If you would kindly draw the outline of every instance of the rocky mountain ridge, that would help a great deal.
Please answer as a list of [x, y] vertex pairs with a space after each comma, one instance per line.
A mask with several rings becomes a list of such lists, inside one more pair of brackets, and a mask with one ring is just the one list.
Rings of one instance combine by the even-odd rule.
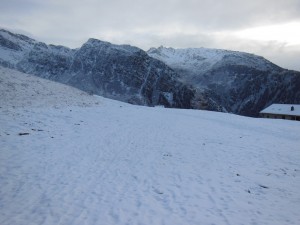
[[281, 68], [260, 56], [252, 54], [240, 52], [216, 49], [199, 48], [197, 49], [177, 49], [160, 47], [158, 48], [151, 48], [147, 53], [152, 57], [161, 60], [180, 74], [184, 83], [190, 84], [197, 88], [209, 90], [210, 96], [217, 104], [222, 105], [226, 111], [242, 115], [251, 116], [258, 116], [259, 111], [265, 107], [273, 103], [285, 103], [300, 104], [300, 73], [296, 71], [292, 71]]
[[160, 61], [148, 56], [146, 52], [136, 47], [125, 45], [114, 45], [110, 43], [94, 39], [90, 39], [78, 49], [71, 49], [61, 46], [48, 45], [20, 35], [14, 34], [5, 30], [0, 30], [0, 65], [18, 70], [25, 73], [33, 74], [38, 76], [70, 85], [90, 93], [100, 95], [114, 99], [136, 104], [152, 106], [157, 105], [163, 105], [167, 107], [192, 108], [191, 104], [194, 94], [193, 88], [178, 81], [178, 75], [170, 68]]
[[5, 30], [0, 30], [0, 65], [34, 75], [67, 84], [92, 94], [96, 94], [130, 103], [150, 106], [161, 105], [168, 107], [202, 109], [227, 112], [250, 116], [258, 116], [259, 111], [273, 103], [285, 103], [300, 104], [300, 72], [286, 70], [275, 65], [262, 57], [247, 53], [224, 50], [202, 48], [194, 49], [152, 48], [147, 52], [129, 45], [117, 45], [91, 38], [78, 49], [70, 49], [63, 46], [47, 45], [22, 35], [12, 33]]

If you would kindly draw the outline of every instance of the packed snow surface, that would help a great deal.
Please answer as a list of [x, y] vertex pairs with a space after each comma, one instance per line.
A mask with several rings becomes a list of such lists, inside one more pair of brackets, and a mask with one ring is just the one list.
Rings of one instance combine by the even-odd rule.
[[[228, 114], [204, 111], [141, 107], [93, 96], [84, 96], [67, 87], [64, 94], [59, 92], [60, 87], [52, 83], [43, 83], [46, 92], [52, 89], [53, 95], [44, 94], [39, 88], [41, 97], [28, 101], [37, 85], [30, 76], [1, 68], [0, 92], [1, 96], [0, 121], [0, 225], [58, 224], [62, 225], [125, 224], [254, 224], [300, 224], [300, 122], [249, 118]], [[12, 98], [2, 92], [7, 81], [16, 88], [16, 93], [23, 93], [17, 98]], [[58, 101], [65, 101], [58, 106], [51, 100], [55, 95]], [[24, 85], [18, 85], [14, 76], [21, 78]], [[26, 105], [20, 103], [20, 99], [27, 101]], [[82, 104], [88, 100], [91, 104]]]

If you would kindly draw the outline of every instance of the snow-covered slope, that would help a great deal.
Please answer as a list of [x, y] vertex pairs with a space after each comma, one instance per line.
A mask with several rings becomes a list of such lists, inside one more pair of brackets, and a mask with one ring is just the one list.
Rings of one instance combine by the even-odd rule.
[[[89, 95], [84, 98], [72, 88], [67, 88], [61, 93], [61, 87], [44, 80], [26, 76], [20, 81], [16, 72], [1, 69], [0, 148], [0, 225], [58, 224], [62, 225], [135, 224], [143, 225], [224, 224], [296, 225], [300, 223], [300, 127], [298, 122], [279, 120], [257, 119], [207, 111], [154, 108], [131, 105], [99, 97], [100, 104], [87, 107], [82, 103], [95, 101], [95, 97]], [[23, 105], [11, 95], [20, 93], [25, 102], [35, 91], [39, 91], [35, 98]], [[57, 104], [45, 104], [49, 92], [56, 93]], [[2, 104], [7, 101], [18, 107], [13, 108]], [[59, 109], [60, 101], [75, 102], [74, 104], [63, 104]]]
[[48, 80], [44, 79], [31, 75], [22, 73], [12, 69], [4, 68], [0, 66], [0, 107], [3, 109], [24, 107], [22, 108], [41, 107], [54, 107], [77, 106], [89, 106], [97, 104], [100, 104], [99, 99], [93, 97], [85, 92], [84, 92], [72, 87]]

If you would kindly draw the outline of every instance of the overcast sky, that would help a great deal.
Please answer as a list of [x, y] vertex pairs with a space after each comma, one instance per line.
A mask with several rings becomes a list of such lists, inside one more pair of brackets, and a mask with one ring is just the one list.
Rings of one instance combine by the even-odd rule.
[[46, 43], [63, 45], [73, 48], [79, 47], [91, 37], [111, 42], [117, 44], [130, 44], [147, 50], [151, 47], [157, 47], [161, 45], [174, 48], [201, 47], [218, 48], [248, 52], [261, 55], [282, 67], [290, 69], [300, 70], [300, 0], [171, 0], [0, 0], [0, 27], [24, 34]]

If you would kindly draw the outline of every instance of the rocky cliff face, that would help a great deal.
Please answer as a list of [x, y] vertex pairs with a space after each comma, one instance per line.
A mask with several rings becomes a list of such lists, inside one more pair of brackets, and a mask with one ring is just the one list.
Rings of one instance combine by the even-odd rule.
[[75, 52], [72, 63], [68, 72], [71, 74], [71, 79], [67, 82], [79, 88], [83, 87], [83, 89], [108, 97], [136, 104], [151, 105], [157, 105], [161, 104], [170, 107], [179, 107], [190, 108], [190, 101], [193, 97], [193, 90], [186, 86], [179, 83], [177, 79], [178, 75], [171, 69], [163, 63], [150, 57], [141, 49], [127, 45], [113, 45], [107, 42], [103, 42], [95, 39], [91, 39]]
[[283, 69], [270, 62], [262, 57], [246, 53], [223, 50], [201, 48], [197, 49], [178, 49], [159, 47], [161, 48], [153, 48], [148, 51], [149, 55], [164, 62], [180, 74], [182, 80], [189, 84], [191, 84], [197, 89], [204, 89], [208, 97], [214, 100], [217, 105], [221, 105], [225, 111], [248, 116], [257, 116], [260, 110], [273, 103], [285, 103], [300, 104], [300, 73]]
[[0, 62], [2, 66], [13, 68], [23, 72], [71, 85], [87, 92], [135, 104], [147, 105], [151, 106], [158, 105], [163, 105], [167, 107], [191, 108], [195, 90], [191, 86], [185, 85], [178, 81], [178, 75], [170, 68], [162, 62], [148, 56], [146, 52], [138, 48], [127, 45], [120, 46], [90, 38], [80, 49], [71, 49], [61, 46], [47, 45], [21, 35], [17, 35], [1, 29], [0, 34]]

